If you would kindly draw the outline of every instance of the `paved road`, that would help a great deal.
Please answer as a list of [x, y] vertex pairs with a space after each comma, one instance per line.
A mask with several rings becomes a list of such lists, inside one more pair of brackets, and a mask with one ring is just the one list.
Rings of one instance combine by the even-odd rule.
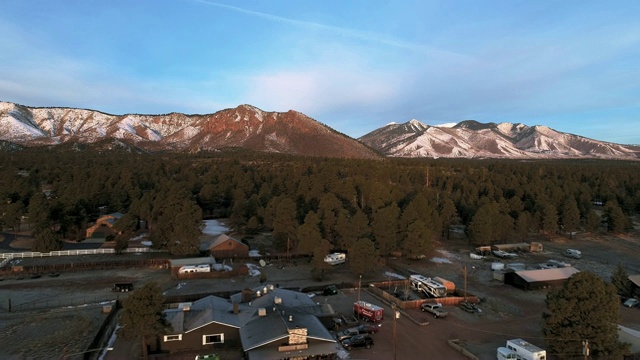
[[[15, 235], [12, 233], [4, 232], [0, 232], [0, 237], [2, 237], [2, 240], [0, 240], [0, 252], [10, 253], [15, 252], [19, 252], [30, 251], [30, 249], [24, 248], [15, 248], [10, 245], [15, 240]], [[98, 243], [84, 243], [64, 242], [62, 250], [77, 250], [92, 249], [96, 249], [100, 248], [102, 244]]]
[[0, 242], [0, 252], [16, 252], [25, 251], [29, 249], [17, 249], [13, 248], [10, 246], [11, 242], [15, 239], [15, 235], [13, 233], [1, 232], [0, 233], [0, 237], [2, 237], [2, 239]]

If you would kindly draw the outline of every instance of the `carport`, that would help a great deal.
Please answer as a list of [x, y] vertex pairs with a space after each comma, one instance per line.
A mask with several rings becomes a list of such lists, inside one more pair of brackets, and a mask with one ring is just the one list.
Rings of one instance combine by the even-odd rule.
[[504, 278], [504, 283], [526, 290], [533, 290], [552, 287], [560, 286], [572, 275], [580, 271], [573, 267], [565, 267], [563, 268], [544, 269], [536, 270], [524, 270], [505, 273]]

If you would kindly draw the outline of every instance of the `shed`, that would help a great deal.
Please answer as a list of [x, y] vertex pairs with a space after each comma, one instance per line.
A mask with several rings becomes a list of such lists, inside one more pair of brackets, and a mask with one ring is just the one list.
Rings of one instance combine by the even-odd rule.
[[533, 290], [551, 287], [560, 286], [572, 275], [580, 271], [573, 267], [566, 267], [564, 268], [543, 269], [535, 270], [527, 270], [517, 271], [510, 273], [505, 273], [504, 281], [505, 283], [525, 290]]
[[209, 252], [211, 256], [221, 259], [236, 258], [249, 258], [249, 246], [225, 234], [221, 234], [214, 237], [209, 241], [202, 242], [200, 250], [204, 252]]

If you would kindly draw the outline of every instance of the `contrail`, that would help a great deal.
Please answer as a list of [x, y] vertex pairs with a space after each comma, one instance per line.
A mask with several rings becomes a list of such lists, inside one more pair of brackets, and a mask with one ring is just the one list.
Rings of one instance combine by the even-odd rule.
[[447, 54], [449, 56], [453, 55], [458, 57], [461, 55], [430, 47], [403, 41], [394, 38], [371, 33], [363, 32], [347, 28], [322, 24], [314, 22], [292, 19], [266, 13], [249, 10], [234, 6], [203, 0], [192, 0], [196, 2], [254, 16], [277, 22], [314, 30], [326, 30], [342, 36], [386, 45], [416, 51], [423, 52]]

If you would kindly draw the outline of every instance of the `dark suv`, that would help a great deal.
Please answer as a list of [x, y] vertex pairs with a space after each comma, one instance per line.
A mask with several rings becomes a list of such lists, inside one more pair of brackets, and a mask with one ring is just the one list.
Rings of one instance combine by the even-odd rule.
[[375, 344], [371, 336], [367, 335], [357, 335], [342, 341], [342, 345], [343, 345], [345, 349], [349, 350], [353, 348], [369, 348]]

